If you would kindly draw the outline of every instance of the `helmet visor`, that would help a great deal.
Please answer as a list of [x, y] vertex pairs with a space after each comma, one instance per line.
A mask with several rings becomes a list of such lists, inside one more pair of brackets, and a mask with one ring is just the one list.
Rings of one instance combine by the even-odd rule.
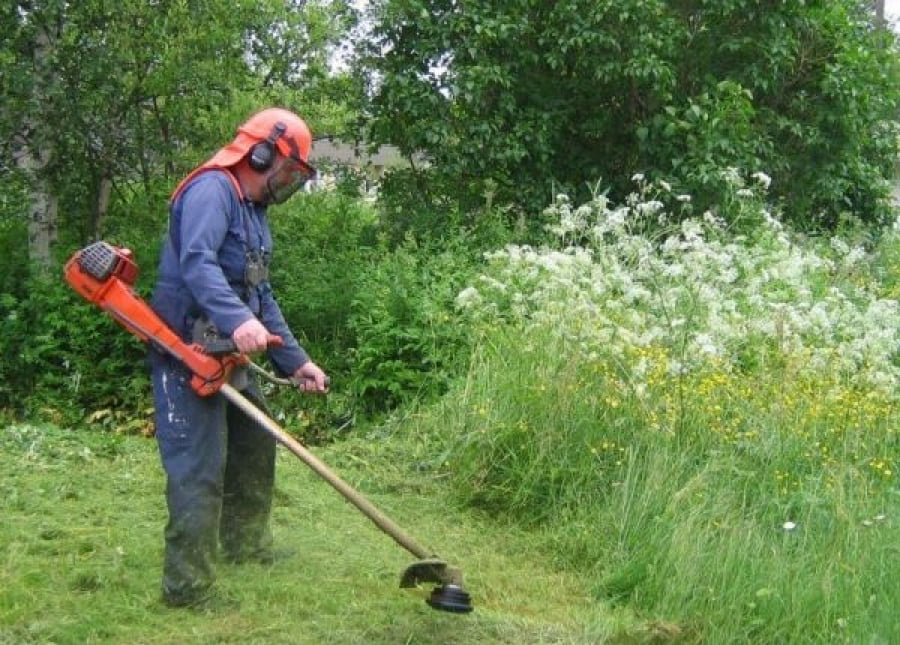
[[302, 160], [291, 157], [281, 157], [280, 163], [267, 179], [268, 203], [279, 204], [284, 203], [309, 181], [315, 179], [317, 172], [314, 167]]

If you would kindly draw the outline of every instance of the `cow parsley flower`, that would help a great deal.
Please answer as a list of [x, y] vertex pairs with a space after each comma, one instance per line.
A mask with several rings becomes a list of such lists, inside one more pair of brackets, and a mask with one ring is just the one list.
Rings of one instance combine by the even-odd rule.
[[756, 172], [751, 175], [752, 178], [756, 180], [761, 185], [764, 190], [768, 189], [771, 183], [771, 178], [766, 174], [762, 172]]
[[455, 303], [458, 308], [465, 309], [473, 308], [482, 302], [482, 298], [476, 287], [469, 286], [462, 290], [457, 296], [455, 300]]

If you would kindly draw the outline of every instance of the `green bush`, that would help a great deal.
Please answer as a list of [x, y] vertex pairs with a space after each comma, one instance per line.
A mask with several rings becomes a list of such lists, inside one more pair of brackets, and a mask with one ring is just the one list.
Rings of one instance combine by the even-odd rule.
[[59, 276], [38, 273], [27, 280], [23, 295], [8, 293], [0, 295], [2, 314], [0, 321], [0, 407], [16, 410], [19, 414], [34, 418], [47, 418], [70, 425], [78, 425], [91, 413], [106, 409], [126, 411], [133, 417], [141, 416], [149, 405], [149, 380], [146, 374], [144, 346], [95, 307], [83, 302]]
[[370, 133], [375, 140], [427, 155], [430, 162], [427, 189], [418, 173], [386, 187], [386, 192], [418, 196], [434, 211], [455, 203], [465, 215], [471, 213], [491, 183], [498, 203], [513, 203], [534, 214], [560, 190], [579, 200], [588, 196], [590, 183], [602, 176], [619, 200], [631, 190], [630, 177], [639, 171], [652, 179], [675, 179], [679, 189], [695, 196], [699, 210], [719, 201], [717, 169], [734, 166], [771, 175], [773, 195], [782, 200], [787, 217], [808, 228], [832, 227], [843, 210], [875, 222], [887, 215], [885, 178], [893, 176], [900, 91], [895, 33], [874, 27], [871, 15], [858, 0], [824, 2], [666, 1], [565, 0], [539, 6], [535, 2], [499, 3], [488, 0], [454, 3], [390, 0], [379, 4], [372, 30], [380, 45], [368, 61], [378, 86], [371, 107]]
[[385, 250], [359, 277], [348, 326], [354, 335], [354, 346], [350, 353], [352, 374], [350, 388], [363, 409], [370, 412], [387, 410], [414, 397], [428, 398], [443, 393], [464, 364], [469, 342], [467, 328], [454, 310], [454, 297], [472, 275], [474, 262], [462, 238], [440, 244], [436, 242], [419, 244], [411, 240], [391, 251]]
[[371, 262], [373, 233], [376, 215], [372, 207], [360, 200], [340, 193], [323, 192], [300, 195], [285, 206], [271, 211], [270, 221], [276, 246], [271, 281], [284, 316], [301, 342], [317, 362], [338, 372], [346, 371], [345, 349], [354, 343], [347, 326], [357, 283]]
[[[357, 414], [380, 414], [417, 396], [427, 398], [442, 393], [464, 364], [468, 343], [466, 329], [454, 310], [454, 296], [471, 278], [476, 256], [472, 249], [473, 234], [499, 241], [504, 235], [498, 220], [487, 216], [475, 234], [461, 232], [440, 242], [407, 242], [395, 247], [377, 239], [378, 215], [370, 204], [341, 192], [307, 194], [270, 214], [276, 245], [272, 284], [288, 323], [312, 357], [331, 375], [333, 393], [325, 400], [306, 398], [300, 403], [289, 390], [275, 390], [271, 399], [277, 409], [301, 410], [283, 415], [286, 427], [314, 438], [326, 438], [334, 427], [346, 427]], [[63, 417], [67, 423], [78, 423], [99, 410], [113, 410], [128, 417], [143, 414], [149, 405], [150, 392], [142, 345], [93, 306], [83, 303], [57, 273], [26, 276], [16, 290], [7, 289], [0, 297], [2, 316], [0, 408], [13, 408], [26, 415]], [[129, 229], [124, 213], [114, 213], [107, 225], [111, 242], [133, 247], [142, 270], [137, 291], [147, 296], [152, 287], [165, 218], [151, 215], [151, 208], [134, 207], [140, 212]]]
[[469, 338], [453, 307], [456, 294], [472, 276], [480, 243], [500, 243], [506, 234], [499, 218], [486, 213], [471, 230], [454, 229], [444, 220], [438, 230], [419, 229], [421, 242], [410, 237], [396, 245], [391, 242], [391, 228], [368, 203], [339, 192], [306, 195], [271, 217], [277, 246], [272, 282], [286, 318], [312, 356], [333, 378], [334, 396], [340, 400], [332, 411], [341, 423], [349, 415], [382, 413], [417, 396], [427, 398], [442, 393], [463, 365]]

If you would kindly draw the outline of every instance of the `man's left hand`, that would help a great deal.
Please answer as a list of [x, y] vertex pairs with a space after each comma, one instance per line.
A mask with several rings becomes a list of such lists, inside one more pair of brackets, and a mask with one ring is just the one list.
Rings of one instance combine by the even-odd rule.
[[293, 380], [297, 383], [300, 390], [307, 392], [324, 393], [328, 393], [329, 379], [323, 370], [312, 361], [308, 361], [304, 365], [297, 369], [293, 375]]

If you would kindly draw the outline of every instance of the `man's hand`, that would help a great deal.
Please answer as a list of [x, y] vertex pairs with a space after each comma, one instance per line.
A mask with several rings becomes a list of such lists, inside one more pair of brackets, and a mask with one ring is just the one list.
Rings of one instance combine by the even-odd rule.
[[231, 337], [240, 353], [248, 353], [262, 351], [266, 350], [270, 339], [270, 335], [266, 328], [255, 318], [251, 318], [237, 327]]
[[293, 375], [293, 380], [298, 384], [298, 388], [302, 391], [308, 392], [327, 393], [328, 389], [328, 378], [321, 368], [311, 361], [307, 361], [304, 365], [297, 369]]

